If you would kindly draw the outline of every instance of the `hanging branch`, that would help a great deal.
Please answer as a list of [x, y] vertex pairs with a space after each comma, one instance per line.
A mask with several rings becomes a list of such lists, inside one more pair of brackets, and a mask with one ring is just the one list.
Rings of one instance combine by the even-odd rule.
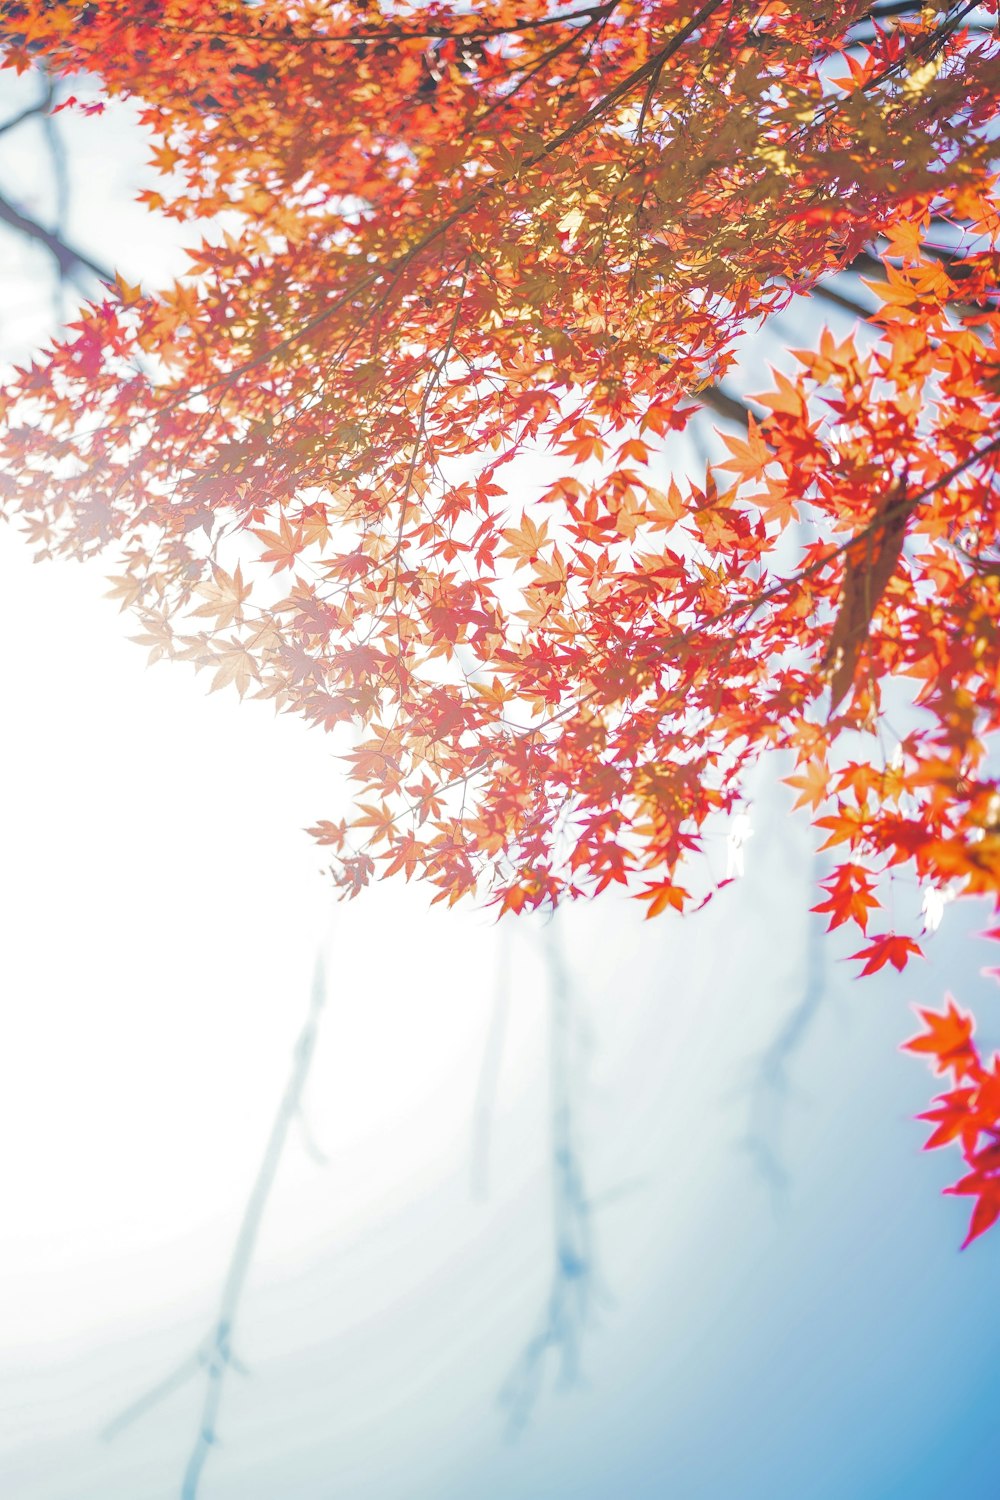
[[17, 206], [0, 191], [0, 221], [29, 240], [42, 245], [55, 258], [60, 288], [67, 278], [85, 273], [109, 284], [115, 281], [114, 273], [71, 244], [65, 234], [70, 197], [70, 184], [65, 150], [51, 111], [57, 92], [55, 81], [42, 69], [44, 91], [41, 98], [0, 125], [0, 137], [12, 133], [33, 119], [38, 119], [43, 132], [55, 187], [55, 221], [52, 228], [47, 228]]
[[[115, 282], [115, 274], [69, 242], [65, 233], [70, 201], [71, 188], [64, 145], [60, 137], [52, 111], [57, 94], [57, 84], [44, 68], [39, 66], [44, 89], [41, 99], [0, 124], [0, 136], [10, 134], [33, 119], [38, 119], [43, 132], [55, 188], [55, 212], [53, 228], [47, 228], [25, 212], [0, 192], [0, 221], [30, 241], [40, 244], [55, 258], [58, 276], [57, 299], [60, 295], [62, 284], [70, 277], [93, 276], [106, 283]], [[57, 319], [62, 313], [62, 306], [57, 304]]]
[[103, 266], [21, 211], [0, 193], [0, 220], [27, 238], [43, 245], [53, 255], [61, 276], [78, 274], [82, 269], [104, 282], [115, 283], [114, 272]]
[[544, 945], [549, 984], [549, 1023], [551, 1156], [554, 1256], [548, 1297], [536, 1332], [532, 1335], [499, 1397], [507, 1412], [510, 1432], [519, 1431], [529, 1416], [541, 1386], [547, 1354], [552, 1350], [558, 1358], [560, 1383], [567, 1387], [579, 1377], [581, 1338], [591, 1310], [595, 1273], [591, 1204], [585, 1191], [574, 1112], [574, 1085], [578, 1070], [579, 1029], [570, 981], [556, 935], [553, 921], [545, 928]]
[[471, 1187], [474, 1197], [484, 1198], [488, 1195], [491, 1135], [497, 1085], [502, 1058], [510, 1005], [511, 935], [509, 924], [500, 924], [493, 1006], [488, 1036], [481, 1064], [474, 1105], [471, 1174]]
[[290, 1071], [245, 1210], [224, 1281], [215, 1321], [204, 1343], [172, 1373], [136, 1401], [109, 1424], [102, 1435], [109, 1440], [180, 1387], [201, 1368], [207, 1372], [197, 1432], [184, 1475], [181, 1500], [196, 1500], [201, 1473], [209, 1452], [217, 1441], [217, 1422], [227, 1370], [231, 1367], [241, 1368], [233, 1353], [232, 1338], [242, 1296], [268, 1200], [282, 1159], [289, 1130], [294, 1122], [302, 1119], [302, 1100], [316, 1045], [326, 994], [322, 957], [316, 959], [309, 1011], [293, 1051]]
[[54, 88], [51, 78], [43, 74], [45, 87], [42, 97], [34, 104], [27, 106], [9, 119], [0, 124], [0, 137], [15, 130], [29, 119], [46, 115], [50, 109], [54, 98]]
[[[71, 192], [65, 147], [55, 118], [51, 112], [47, 111], [40, 116], [40, 124], [45, 140], [52, 172], [55, 193], [54, 220], [51, 233], [63, 248], [67, 249], [66, 232], [70, 207]], [[60, 260], [58, 282], [54, 292], [54, 314], [57, 322], [66, 322], [66, 293], [67, 267]]]
[[[786, 1107], [794, 1092], [789, 1072], [809, 1037], [826, 993], [826, 965], [823, 941], [824, 930], [820, 918], [810, 914], [806, 926], [804, 981], [799, 999], [786, 1016], [769, 1045], [757, 1060], [746, 1132], [742, 1145], [753, 1160], [776, 1200], [784, 1194], [788, 1185], [788, 1174], [781, 1160], [779, 1139]], [[824, 861], [816, 855], [810, 889], [818, 887], [823, 875]]]

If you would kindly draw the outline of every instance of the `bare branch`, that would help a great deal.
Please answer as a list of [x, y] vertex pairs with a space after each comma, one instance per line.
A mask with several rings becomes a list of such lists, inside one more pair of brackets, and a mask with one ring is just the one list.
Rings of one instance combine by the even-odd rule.
[[291, 1067], [241, 1223], [223, 1285], [216, 1319], [204, 1343], [172, 1372], [113, 1420], [104, 1431], [105, 1438], [112, 1438], [175, 1391], [200, 1369], [207, 1371], [198, 1429], [183, 1479], [181, 1500], [196, 1500], [201, 1473], [210, 1450], [217, 1441], [216, 1426], [227, 1370], [239, 1366], [232, 1349], [232, 1336], [264, 1213], [283, 1155], [289, 1131], [302, 1112], [302, 1100], [315, 1049], [326, 992], [322, 957], [316, 962], [309, 1011], [294, 1048]]
[[742, 400], [732, 395], [721, 384], [712, 384], [701, 389], [694, 393], [692, 399], [696, 399], [700, 404], [710, 410], [721, 419], [732, 423], [741, 429], [746, 430], [748, 426], [748, 418], [751, 414], [750, 407]]
[[491, 1124], [498, 1078], [502, 1059], [510, 1003], [511, 933], [508, 925], [500, 924], [492, 1015], [477, 1086], [474, 1109], [471, 1184], [474, 1196], [486, 1198], [488, 1191]]
[[546, 927], [543, 940], [549, 980], [550, 1010], [550, 1104], [553, 1234], [553, 1261], [549, 1293], [537, 1330], [529, 1340], [501, 1394], [501, 1404], [507, 1409], [510, 1431], [517, 1432], [528, 1419], [542, 1383], [546, 1358], [550, 1351], [557, 1356], [561, 1383], [571, 1385], [579, 1375], [580, 1347], [593, 1299], [595, 1272], [592, 1224], [592, 1205], [586, 1194], [579, 1152], [574, 1105], [574, 1083], [580, 1039], [572, 989], [553, 922]]
[[72, 275], [84, 270], [104, 283], [113, 284], [116, 278], [114, 272], [103, 266], [18, 209], [0, 193], [0, 221], [27, 237], [43, 245], [55, 258], [61, 275]]
[[[762, 1178], [769, 1186], [776, 1202], [788, 1187], [788, 1174], [781, 1158], [780, 1138], [786, 1108], [794, 1093], [789, 1071], [811, 1035], [826, 994], [826, 963], [823, 925], [819, 918], [809, 915], [805, 938], [805, 969], [801, 993], [795, 1005], [786, 1015], [773, 1039], [757, 1061], [755, 1076], [750, 1086], [751, 1099], [746, 1134], [741, 1144], [754, 1161]], [[822, 856], [816, 855], [810, 889], [820, 884], [825, 867]]]
[[[809, 295], [817, 300], [839, 308], [864, 321], [869, 321], [873, 310], [865, 307], [862, 303], [831, 288], [821, 284], [812, 288]], [[878, 279], [884, 281], [884, 275]]]
[[0, 136], [10, 133], [32, 118], [46, 115], [51, 106], [54, 95], [54, 88], [50, 79], [44, 95], [36, 104], [27, 107], [7, 121], [0, 125]]

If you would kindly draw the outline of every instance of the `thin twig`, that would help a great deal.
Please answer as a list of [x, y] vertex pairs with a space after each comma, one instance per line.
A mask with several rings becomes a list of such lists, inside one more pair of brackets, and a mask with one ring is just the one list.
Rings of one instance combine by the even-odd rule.
[[[46, 113], [40, 120], [48, 151], [55, 191], [54, 220], [51, 233], [61, 244], [66, 245], [66, 229], [70, 209], [71, 193], [65, 147], [61, 137], [57, 121], [52, 114]], [[54, 291], [54, 314], [57, 322], [65, 322], [67, 314], [66, 301], [67, 270], [60, 264], [58, 283]]]
[[196, 1500], [200, 1476], [209, 1452], [217, 1441], [217, 1420], [228, 1367], [239, 1368], [232, 1350], [232, 1337], [249, 1268], [253, 1258], [260, 1227], [293, 1122], [301, 1117], [303, 1095], [315, 1050], [326, 993], [322, 956], [316, 962], [308, 1014], [293, 1050], [291, 1067], [233, 1248], [214, 1323], [205, 1342], [175, 1370], [113, 1420], [103, 1432], [109, 1440], [179, 1388], [201, 1368], [207, 1372], [197, 1433], [186, 1467], [181, 1492], [182, 1500]]
[[[770, 1187], [776, 1204], [788, 1187], [788, 1173], [782, 1160], [780, 1136], [786, 1107], [793, 1093], [790, 1069], [810, 1037], [826, 994], [826, 947], [821, 919], [810, 914], [806, 926], [804, 972], [801, 993], [756, 1064], [746, 1133], [741, 1144], [754, 1161], [762, 1178]], [[817, 887], [823, 875], [824, 862], [818, 854], [815, 858], [810, 887]]]
[[240, 1228], [221, 1295], [218, 1314], [210, 1343], [210, 1355], [199, 1428], [186, 1470], [182, 1490], [182, 1500], [195, 1500], [200, 1475], [209, 1451], [216, 1441], [216, 1425], [226, 1371], [231, 1359], [231, 1338], [246, 1277], [251, 1263], [263, 1215], [279, 1167], [289, 1129], [298, 1114], [316, 1043], [320, 1016], [326, 997], [322, 957], [315, 967], [309, 1011], [293, 1053], [292, 1065]]
[[471, 1183], [473, 1195], [483, 1199], [488, 1195], [491, 1133], [497, 1085], [504, 1047], [510, 1004], [511, 935], [508, 925], [500, 924], [492, 1016], [477, 1086], [474, 1109]]
[[107, 1424], [100, 1434], [105, 1441], [113, 1441], [118, 1434], [170, 1396], [175, 1390], [180, 1389], [205, 1362], [204, 1350], [200, 1349], [187, 1357], [168, 1375], [151, 1387]]
[[545, 928], [544, 942], [549, 984], [550, 1117], [553, 1231], [553, 1261], [549, 1293], [536, 1332], [531, 1336], [499, 1397], [508, 1414], [508, 1429], [512, 1435], [521, 1429], [530, 1415], [542, 1383], [546, 1358], [550, 1351], [558, 1356], [560, 1382], [567, 1387], [579, 1378], [581, 1342], [591, 1309], [595, 1275], [591, 1202], [587, 1197], [578, 1147], [574, 1097], [580, 1039], [570, 979], [552, 923]]

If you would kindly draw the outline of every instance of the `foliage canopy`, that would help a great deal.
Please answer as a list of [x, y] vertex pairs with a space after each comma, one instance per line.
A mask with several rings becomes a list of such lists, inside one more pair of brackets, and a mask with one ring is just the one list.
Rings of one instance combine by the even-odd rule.
[[[92, 75], [104, 96], [137, 97], [163, 184], [143, 195], [153, 211], [209, 225], [187, 276], [153, 294], [118, 279], [4, 394], [3, 497], [42, 553], [116, 554], [115, 594], [138, 615], [151, 656], [180, 657], [329, 731], [348, 726], [356, 815], [315, 827], [344, 890], [359, 891], [376, 871], [425, 877], [450, 902], [475, 889], [514, 911], [626, 884], [656, 913], [692, 903], [684, 881], [710, 818], [738, 811], [746, 770], [772, 746], [794, 754], [793, 784], [834, 854], [819, 910], [864, 933], [863, 972], [903, 965], [918, 943], [880, 919], [888, 882], [908, 869], [935, 897], [1000, 889], [1000, 796], [988, 759], [1000, 684], [1000, 564], [996, 496], [1000, 391], [996, 102], [1000, 80], [994, 4], [624, 0], [558, 10], [540, 0], [476, 5], [174, 0], [124, 5], [4, 3], [6, 66]], [[865, 269], [880, 308], [844, 340], [825, 329], [750, 407], [724, 393], [742, 337], [850, 267]], [[1000, 1214], [1000, 1175], [976, 1156], [1000, 1115], [968, 1092], [963, 1140], [976, 1177], [977, 1229]], [[744, 422], [721, 462], [677, 465], [704, 407]]]

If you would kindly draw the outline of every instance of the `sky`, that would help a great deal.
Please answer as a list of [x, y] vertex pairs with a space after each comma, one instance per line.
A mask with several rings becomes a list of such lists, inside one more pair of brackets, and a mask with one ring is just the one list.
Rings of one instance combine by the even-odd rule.
[[[997, 1235], [959, 1253], [967, 1206], [939, 1195], [960, 1162], [920, 1150], [933, 1079], [898, 1047], [915, 1027], [911, 1004], [937, 1005], [946, 988], [981, 1014], [984, 1045], [1000, 1042], [1000, 1018], [975, 905], [950, 906], [922, 964], [855, 984], [846, 952], [808, 912], [816, 864], [807, 823], [792, 815], [777, 761], [760, 768], [745, 873], [697, 915], [644, 922], [637, 904], [615, 899], [503, 925], [476, 908], [430, 909], [425, 891], [394, 882], [339, 905], [305, 829], [340, 799], [339, 772], [321, 735], [167, 663], [149, 669], [96, 564], [34, 563], [15, 529], [0, 531], [0, 659], [4, 681], [0, 1105], [5, 1210], [0, 1235], [0, 1491], [19, 1500], [162, 1500], [179, 1495], [206, 1377], [199, 1367], [109, 1442], [102, 1429], [196, 1353], [211, 1327], [239, 1224], [306, 1015], [317, 954], [324, 956], [326, 1001], [301, 1116], [291, 1131], [240, 1305], [232, 1369], [200, 1491], [205, 1500], [562, 1500], [759, 1500], [989, 1500], [997, 1495]], [[73, 187], [69, 233], [146, 286], [182, 268], [175, 237], [132, 203], [145, 153], [134, 119], [118, 110], [99, 120], [63, 119]], [[20, 359], [50, 326], [51, 283], [44, 258], [3, 235], [2, 357]], [[0, 185], [29, 212], [50, 212], [39, 136], [0, 137]], [[553, 1170], [552, 1091], [568, 1100], [576, 1200]], [[530, 1359], [552, 1308], [566, 1343]]]

